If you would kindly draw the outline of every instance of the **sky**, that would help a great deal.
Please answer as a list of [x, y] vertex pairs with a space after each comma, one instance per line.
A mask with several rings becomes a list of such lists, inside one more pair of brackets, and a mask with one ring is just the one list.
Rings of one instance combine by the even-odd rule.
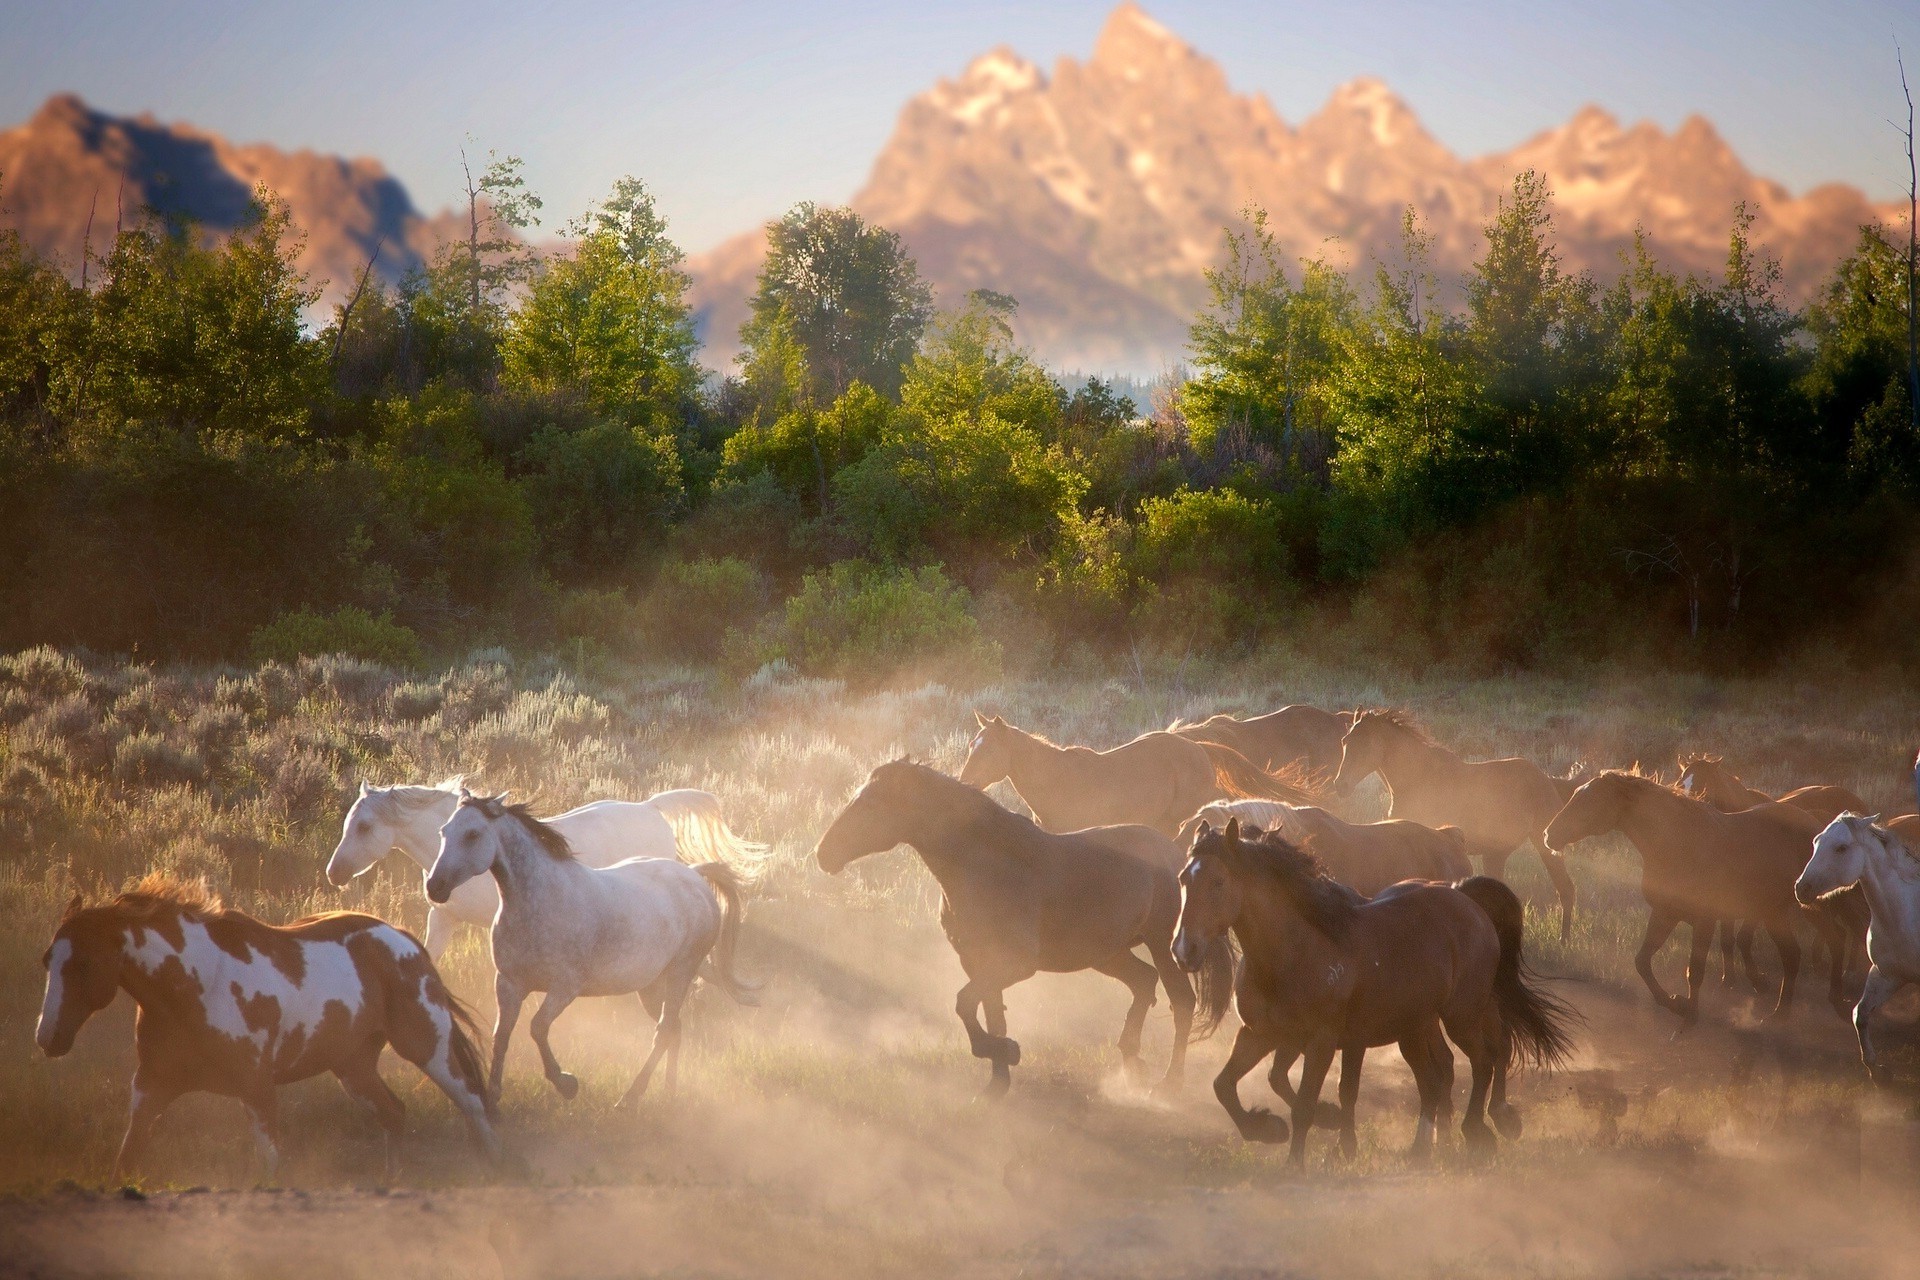
[[[648, 182], [680, 243], [696, 253], [805, 199], [841, 203], [858, 190], [906, 100], [1000, 44], [1042, 65], [1088, 55], [1111, 4], [717, 0], [688, 3], [493, 4], [485, 0], [170, 3], [165, 0], [0, 0], [0, 127], [27, 118], [49, 94], [70, 91], [115, 114], [150, 112], [242, 140], [379, 158], [428, 212], [452, 203], [459, 188], [459, 148], [519, 155], [555, 229], [630, 172]], [[1896, 37], [1906, 46], [1920, 88], [1920, 0], [1597, 0], [1576, 4], [1495, 0], [1449, 4], [1148, 0], [1147, 12], [1222, 66], [1237, 92], [1263, 92], [1290, 124], [1314, 112], [1340, 82], [1376, 75], [1400, 94], [1442, 142], [1465, 156], [1505, 149], [1594, 101], [1629, 123], [1644, 117], [1670, 129], [1696, 111], [1712, 120], [1750, 167], [1799, 191], [1824, 181], [1848, 181], [1880, 200], [1906, 193], [1904, 143], [1889, 120], [1906, 116], [1893, 54]]]

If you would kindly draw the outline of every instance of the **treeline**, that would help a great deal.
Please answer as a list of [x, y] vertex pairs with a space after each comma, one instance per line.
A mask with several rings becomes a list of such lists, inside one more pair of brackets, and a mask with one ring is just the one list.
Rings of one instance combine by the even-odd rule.
[[1192, 333], [1189, 376], [1139, 406], [1096, 379], [1068, 389], [1012, 340], [1015, 299], [982, 290], [942, 313], [896, 236], [847, 210], [801, 205], [775, 224], [734, 375], [702, 370], [681, 257], [644, 186], [628, 178], [567, 229], [569, 252], [540, 260], [523, 243], [541, 208], [507, 159], [476, 183], [471, 234], [391, 289], [367, 279], [317, 332], [302, 322], [318, 293], [293, 265], [298, 233], [263, 191], [253, 225], [217, 244], [154, 218], [122, 231], [78, 272], [34, 256], [9, 230], [0, 239], [0, 649], [46, 642], [137, 654], [266, 657], [335, 649], [401, 663], [490, 643], [866, 674], [921, 653], [993, 667], [1116, 653], [1229, 653], [1272, 643], [1492, 667], [1619, 657], [1737, 666], [1826, 646], [1865, 661], [1920, 662], [1920, 436], [1908, 387], [1906, 250], [1869, 226], [1811, 306], [1794, 309], [1737, 210], [1722, 276], [1677, 278], [1638, 244], [1611, 285], [1561, 268], [1541, 179], [1518, 178], [1464, 287], [1440, 287], [1412, 211], [1397, 260], [1355, 278], [1322, 261], [1287, 262], [1256, 210], [1233, 232]]

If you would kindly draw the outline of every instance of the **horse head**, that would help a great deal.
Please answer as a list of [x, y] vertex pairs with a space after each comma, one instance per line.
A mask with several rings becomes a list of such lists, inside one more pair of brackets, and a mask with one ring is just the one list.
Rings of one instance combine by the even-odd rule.
[[837, 874], [858, 858], [887, 851], [906, 841], [906, 833], [914, 808], [923, 802], [915, 797], [914, 775], [924, 768], [903, 759], [877, 766], [816, 844], [815, 854], [818, 865], [829, 874]]
[[1202, 818], [1194, 832], [1189, 859], [1180, 874], [1181, 904], [1172, 949], [1176, 962], [1187, 972], [1199, 972], [1211, 950], [1226, 934], [1241, 913], [1242, 890], [1232, 867], [1240, 850], [1240, 825], [1237, 817], [1230, 817], [1224, 828], [1217, 829]]
[[453, 814], [441, 828], [439, 849], [426, 880], [425, 891], [431, 903], [445, 904], [459, 885], [491, 870], [500, 854], [502, 839], [497, 825], [505, 816], [506, 792], [491, 796], [476, 795], [463, 785], [459, 792], [459, 802]]
[[122, 928], [107, 908], [85, 908], [79, 895], [75, 894], [42, 960], [48, 978], [35, 1036], [37, 1044], [48, 1057], [61, 1057], [70, 1050], [80, 1028], [96, 1013], [111, 1004], [119, 988], [123, 961]]
[[1794, 884], [1796, 900], [1808, 905], [1852, 887], [1866, 877], [1872, 860], [1886, 852], [1888, 833], [1876, 825], [1879, 818], [1843, 812], [1834, 818], [1815, 838], [1809, 860]]
[[968, 755], [958, 776], [960, 781], [975, 788], [983, 789], [1008, 776], [1012, 770], [1011, 756], [1014, 738], [1019, 733], [998, 716], [985, 716], [976, 711], [977, 732], [970, 741]]

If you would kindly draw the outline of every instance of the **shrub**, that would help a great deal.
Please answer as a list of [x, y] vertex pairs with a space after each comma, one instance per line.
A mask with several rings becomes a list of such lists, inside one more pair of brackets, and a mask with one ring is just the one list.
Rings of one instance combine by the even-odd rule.
[[376, 617], [357, 607], [345, 606], [328, 615], [307, 608], [282, 614], [252, 634], [250, 646], [256, 661], [293, 663], [308, 655], [342, 654], [398, 667], [417, 666], [423, 658], [418, 636], [409, 628], [394, 622], [387, 613]]
[[659, 652], [682, 660], [709, 659], [721, 653], [730, 633], [746, 634], [766, 612], [769, 592], [765, 577], [751, 565], [731, 557], [673, 561], [665, 564], [638, 609], [645, 642]]
[[769, 657], [784, 657], [804, 673], [841, 677], [853, 684], [877, 684], [901, 672], [903, 665], [920, 659], [963, 675], [988, 676], [999, 669], [999, 649], [982, 636], [967, 589], [951, 581], [937, 565], [914, 570], [877, 566], [861, 561], [841, 561], [823, 573], [806, 576], [799, 592], [787, 601]]
[[198, 783], [206, 778], [206, 764], [199, 756], [168, 741], [157, 733], [141, 732], [123, 739], [115, 746], [112, 771], [116, 781], [154, 786], [176, 783]]

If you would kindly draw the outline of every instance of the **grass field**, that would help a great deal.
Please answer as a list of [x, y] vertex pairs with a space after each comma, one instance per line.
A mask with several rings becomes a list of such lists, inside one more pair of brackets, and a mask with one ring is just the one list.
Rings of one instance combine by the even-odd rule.
[[[833, 879], [810, 864], [811, 843], [872, 764], [904, 753], [957, 769], [977, 705], [1064, 740], [1106, 745], [1180, 717], [1298, 702], [1407, 705], [1466, 755], [1524, 754], [1555, 771], [1639, 762], [1669, 770], [1681, 750], [1719, 750], [1756, 786], [1841, 781], [1887, 809], [1906, 806], [1920, 698], [1891, 682], [1851, 677], [1733, 681], [1595, 673], [1577, 679], [1409, 677], [1307, 666], [1279, 656], [1246, 666], [865, 693], [770, 673], [738, 683], [708, 673], [567, 667], [486, 654], [427, 680], [333, 659], [255, 670], [155, 670], [40, 651], [0, 660], [0, 1192], [0, 1269], [48, 1275], [767, 1275], [1893, 1276], [1911, 1273], [1916, 1130], [1908, 1103], [1864, 1091], [1848, 1027], [1823, 1005], [1816, 974], [1786, 1030], [1751, 1029], [1752, 994], [1708, 984], [1706, 1024], [1678, 1042], [1631, 972], [1643, 912], [1630, 849], [1593, 841], [1573, 857], [1583, 908], [1569, 945], [1534, 917], [1528, 948], [1590, 1019], [1574, 1070], [1517, 1086], [1528, 1132], [1489, 1163], [1411, 1171], [1412, 1081], [1390, 1052], [1369, 1059], [1358, 1160], [1339, 1165], [1319, 1137], [1308, 1176], [1289, 1176], [1278, 1152], [1239, 1142], [1206, 1088], [1230, 1036], [1199, 1046], [1182, 1099], [1157, 1106], [1123, 1082], [1111, 1044], [1127, 1002], [1121, 986], [1094, 974], [1042, 978], [1009, 993], [1009, 1026], [1025, 1053], [1004, 1106], [973, 1102], [983, 1077], [950, 1010], [962, 976], [936, 925], [937, 891], [910, 853], [878, 856]], [[260, 1189], [238, 1104], [195, 1097], [168, 1114], [138, 1201], [103, 1185], [122, 1126], [131, 1061], [131, 1010], [124, 999], [88, 1026], [70, 1057], [48, 1063], [31, 1043], [46, 938], [73, 888], [99, 893], [152, 866], [208, 877], [234, 903], [274, 920], [343, 903], [421, 927], [418, 873], [398, 857], [342, 894], [319, 876], [355, 782], [435, 779], [461, 770], [556, 810], [589, 799], [696, 785], [719, 793], [737, 830], [775, 845], [776, 866], [750, 912], [741, 968], [769, 984], [760, 1008], [739, 1008], [711, 990], [695, 999], [679, 1098], [651, 1097], [632, 1118], [611, 1111], [648, 1041], [636, 1001], [582, 1001], [556, 1027], [554, 1048], [585, 1086], [571, 1105], [548, 1089], [523, 1038], [510, 1065], [503, 1134], [531, 1172], [505, 1183], [480, 1168], [447, 1104], [401, 1062], [386, 1071], [411, 1108], [406, 1185], [381, 1191], [375, 1126], [327, 1080], [284, 1091], [284, 1161], [277, 1187]], [[484, 938], [467, 930], [444, 964], [455, 988], [491, 1016]], [[1550, 898], [1536, 861], [1511, 864], [1522, 896]], [[1167, 1051], [1165, 1008], [1149, 1022], [1149, 1058]]]

